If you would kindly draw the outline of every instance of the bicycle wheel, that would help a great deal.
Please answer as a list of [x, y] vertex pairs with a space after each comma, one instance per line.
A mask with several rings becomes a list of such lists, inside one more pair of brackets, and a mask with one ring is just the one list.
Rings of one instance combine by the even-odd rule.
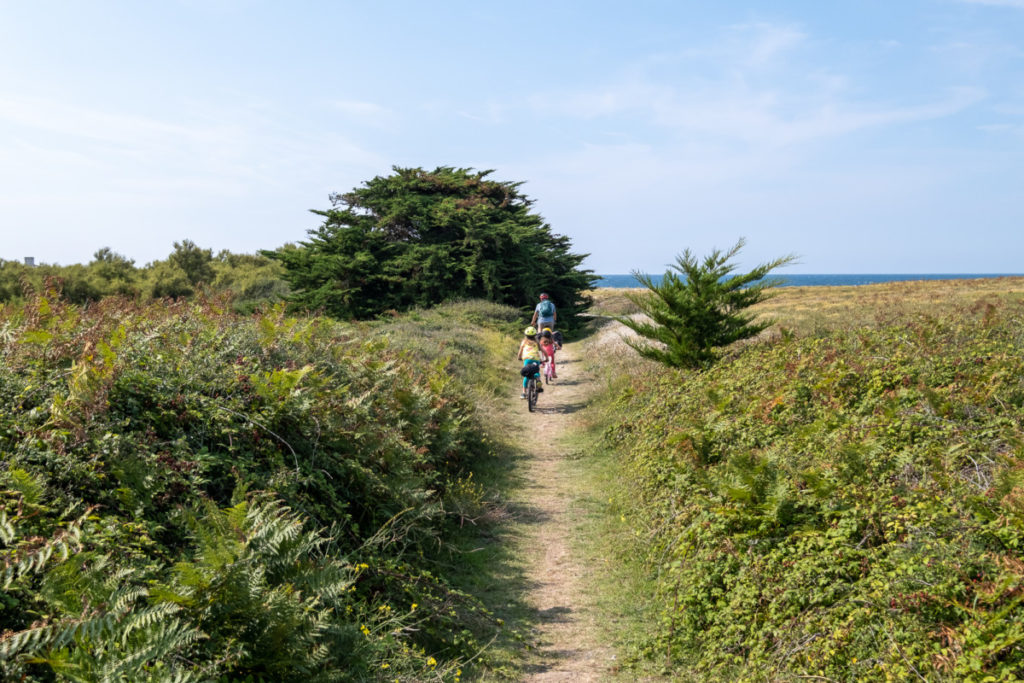
[[537, 389], [537, 379], [532, 377], [528, 380], [527, 391], [527, 397], [528, 409], [530, 412], [534, 412], [536, 406], [538, 394]]

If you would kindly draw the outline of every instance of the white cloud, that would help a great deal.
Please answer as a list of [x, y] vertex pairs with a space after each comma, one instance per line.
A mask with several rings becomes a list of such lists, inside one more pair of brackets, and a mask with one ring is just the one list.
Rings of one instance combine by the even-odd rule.
[[743, 55], [742, 62], [746, 67], [762, 67], [774, 63], [780, 57], [805, 42], [806, 36], [803, 32], [792, 26], [760, 22], [730, 27], [731, 39], [728, 43], [733, 51]]
[[381, 127], [391, 126], [398, 118], [397, 113], [388, 108], [372, 102], [353, 100], [336, 100], [330, 104], [335, 109], [347, 117], [360, 123]]
[[811, 41], [807, 35], [793, 26], [758, 23], [728, 27], [711, 45], [692, 48], [673, 56], [663, 55], [635, 64], [601, 86], [588, 89], [538, 93], [527, 101], [538, 114], [561, 116], [582, 121], [620, 117], [670, 131], [681, 142], [710, 139], [721, 144], [779, 148], [847, 135], [862, 130], [945, 117], [966, 109], [988, 95], [981, 88], [957, 88], [927, 102], [874, 102], [861, 95], [853, 97], [856, 87], [848, 77], [819, 64], [787, 63], [783, 56]]
[[105, 111], [54, 100], [0, 96], [0, 128], [8, 131], [0, 145], [0, 173], [14, 178], [28, 176], [74, 178], [85, 185], [132, 193], [166, 196], [169, 190], [193, 191], [205, 195], [244, 194], [258, 187], [294, 182], [296, 175], [307, 177], [311, 168], [322, 168], [325, 162], [380, 168], [384, 159], [340, 135], [306, 136], [283, 114], [276, 118], [264, 111], [242, 107], [227, 111], [194, 112], [181, 122]]
[[507, 108], [502, 104], [494, 100], [489, 100], [479, 105], [479, 110], [472, 111], [468, 110], [460, 110], [455, 113], [462, 117], [474, 121], [497, 125], [505, 123], [506, 119]]
[[885, 105], [844, 101], [836, 91], [841, 89], [841, 79], [823, 84], [821, 92], [811, 93], [774, 86], [755, 87], [739, 78], [697, 88], [687, 85], [641, 82], [616, 83], [598, 89], [555, 96], [536, 96], [532, 101], [535, 107], [584, 120], [623, 114], [646, 116], [653, 124], [673, 130], [684, 138], [710, 136], [726, 143], [737, 142], [758, 147], [781, 147], [841, 136], [864, 129], [939, 118], [959, 112], [986, 97], [985, 91], [977, 88], [959, 88], [932, 102], [909, 105]]
[[187, 236], [206, 246], [246, 250], [301, 238], [303, 229], [313, 225], [307, 209], [326, 206], [328, 192], [388, 168], [388, 159], [341, 134], [305, 126], [293, 112], [232, 104], [167, 115], [173, 119], [125, 114], [53, 99], [0, 95], [0, 239], [1, 258], [33, 253], [48, 262], [77, 262], [105, 243], [143, 262], [166, 255], [172, 241]]
[[689, 46], [676, 52], [654, 55], [646, 60], [642, 66], [650, 67], [702, 61], [728, 68], [761, 69], [778, 65], [786, 57], [808, 43], [808, 35], [795, 25], [763, 22], [752, 22], [724, 27], [714, 39], [704, 44]]
[[1009, 124], [1004, 123], [1000, 124], [990, 124], [978, 126], [978, 129], [986, 132], [998, 134], [1010, 134], [1024, 139], [1024, 124]]
[[1024, 9], [1024, 0], [960, 0], [960, 2], [971, 4], [1008, 7]]

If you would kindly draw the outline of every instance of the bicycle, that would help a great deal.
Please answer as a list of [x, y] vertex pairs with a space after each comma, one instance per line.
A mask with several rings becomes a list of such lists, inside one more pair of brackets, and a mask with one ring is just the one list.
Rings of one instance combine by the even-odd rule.
[[527, 378], [527, 383], [525, 390], [529, 412], [535, 411], [539, 390], [538, 386], [540, 371], [540, 363], [531, 363], [524, 366], [520, 373]]
[[543, 372], [544, 380], [545, 384], [550, 384], [553, 379], [555, 379], [554, 371], [553, 367], [553, 363], [550, 359], [543, 364]]

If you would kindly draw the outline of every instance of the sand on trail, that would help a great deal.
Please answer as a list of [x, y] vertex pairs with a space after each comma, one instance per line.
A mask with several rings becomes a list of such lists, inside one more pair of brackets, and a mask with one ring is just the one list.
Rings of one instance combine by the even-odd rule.
[[535, 413], [529, 413], [525, 401], [517, 398], [511, 408], [522, 415], [514, 420], [522, 437], [521, 447], [527, 453], [525, 477], [527, 482], [523, 495], [530, 516], [520, 548], [529, 587], [528, 602], [535, 611], [538, 630], [534, 635], [535, 650], [524, 667], [526, 681], [598, 681], [614, 670], [616, 662], [613, 649], [602, 644], [595, 611], [587, 598], [588, 570], [584, 559], [575, 551], [573, 537], [579, 522], [577, 501], [584, 495], [567, 459], [569, 448], [563, 438], [578, 418], [578, 411], [584, 407], [595, 390], [595, 380], [587, 375], [579, 358], [582, 350], [579, 342], [565, 345], [556, 357], [559, 378], [540, 395]]

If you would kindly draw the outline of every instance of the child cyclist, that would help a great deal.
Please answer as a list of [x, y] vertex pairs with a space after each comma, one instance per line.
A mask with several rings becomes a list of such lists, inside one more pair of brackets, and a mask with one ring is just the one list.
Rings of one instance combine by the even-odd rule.
[[[531, 325], [525, 329], [524, 336], [519, 348], [518, 359], [522, 361], [524, 366], [533, 363], [538, 371], [535, 376], [539, 375], [540, 364], [545, 361], [547, 357], [536, 340], [537, 330]], [[523, 391], [520, 398], [526, 398], [525, 390], [528, 382], [528, 377], [524, 376], [522, 381]], [[538, 387], [538, 391], [543, 391], [543, 387]]]
[[552, 337], [556, 347], [556, 349], [561, 350], [563, 343], [563, 338], [562, 334], [560, 330], [556, 330], [552, 332]]
[[542, 333], [539, 342], [542, 352], [546, 355], [551, 366], [550, 378], [557, 378], [555, 362], [555, 354], [557, 346], [554, 340], [552, 332], [550, 328], [545, 328]]

